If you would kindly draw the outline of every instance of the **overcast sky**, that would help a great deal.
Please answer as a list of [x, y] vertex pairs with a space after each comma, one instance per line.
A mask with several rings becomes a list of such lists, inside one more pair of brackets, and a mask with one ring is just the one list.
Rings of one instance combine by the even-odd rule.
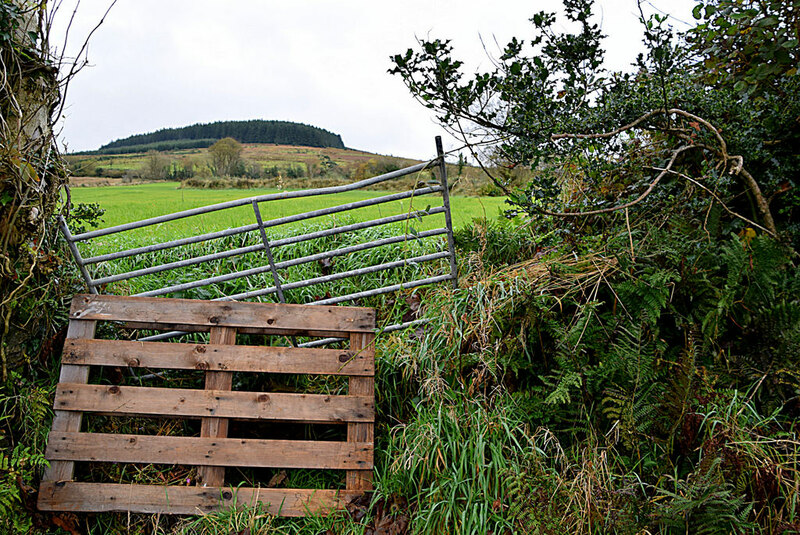
[[[432, 113], [414, 100], [398, 77], [386, 73], [392, 67], [389, 57], [414, 46], [417, 37], [450, 38], [457, 54], [474, 70], [489, 66], [481, 39], [493, 55], [513, 36], [528, 38], [531, 34], [530, 16], [541, 10], [554, 11], [561, 5], [558, 1], [397, 0], [392, 2], [369, 0], [216, 1], [208, 0], [119, 0], [90, 41], [88, 58], [91, 65], [79, 74], [69, 87], [62, 137], [69, 151], [95, 149], [111, 140], [164, 128], [221, 120], [266, 119], [296, 121], [321, 127], [341, 135], [346, 146], [378, 153], [425, 159], [435, 154], [433, 136], [444, 135], [446, 148], [458, 145], [435, 123]], [[608, 67], [627, 70], [642, 47], [636, 0], [600, 0], [596, 11], [606, 38]], [[109, 3], [104, 0], [83, 0], [71, 28], [68, 51], [77, 46], [99, 20]], [[692, 0], [650, 0], [649, 5], [674, 15], [673, 24], [682, 30], [691, 19]], [[63, 26], [70, 16], [73, 4], [65, 0], [58, 13], [54, 44], [63, 40]]]

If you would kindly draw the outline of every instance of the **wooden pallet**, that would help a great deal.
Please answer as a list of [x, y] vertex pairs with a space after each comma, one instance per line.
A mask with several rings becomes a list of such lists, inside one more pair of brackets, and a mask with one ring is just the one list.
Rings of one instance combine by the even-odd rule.
[[[38, 505], [40, 510], [67, 511], [126, 511], [147, 513], [194, 514], [220, 510], [235, 504], [263, 504], [270, 513], [288, 516], [322, 513], [343, 507], [349, 500], [372, 488], [374, 417], [374, 309], [347, 307], [291, 305], [89, 295], [77, 295], [72, 302], [70, 322], [54, 404], [55, 414], [45, 456], [50, 462], [40, 486]], [[74, 482], [75, 461], [196, 465], [198, 486], [172, 486]], [[346, 470], [345, 490], [225, 487], [225, 467], [304, 468]], [[83, 413], [193, 418], [201, 420], [200, 437], [128, 435], [80, 432]], [[348, 375], [348, 395], [231, 391], [233, 372]], [[346, 442], [227, 438], [230, 419], [347, 424]], [[155, 369], [204, 370], [205, 390], [88, 384], [90, 365]], [[97, 321], [114, 321], [140, 328], [210, 333], [210, 344], [94, 340]], [[348, 350], [235, 345], [237, 333], [272, 334], [350, 338]]]

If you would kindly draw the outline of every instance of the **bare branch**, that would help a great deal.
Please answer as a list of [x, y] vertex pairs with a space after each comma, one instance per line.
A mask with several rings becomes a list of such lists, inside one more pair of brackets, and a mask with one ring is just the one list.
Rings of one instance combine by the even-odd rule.
[[683, 146], [673, 151], [673, 153], [666, 167], [656, 177], [649, 185], [645, 191], [635, 199], [627, 203], [613, 207], [589, 211], [579, 212], [551, 212], [541, 209], [533, 208], [538, 212], [544, 215], [559, 217], [581, 217], [609, 213], [629, 208], [639, 203], [649, 195], [664, 176], [669, 173], [679, 154], [696, 147], [690, 146]]
[[743, 176], [752, 193], [765, 224], [771, 231], [773, 235], [777, 235], [777, 230], [769, 206], [758, 185], [758, 184], [749, 172], [741, 166], [739, 173], [742, 177]]
[[652, 169], [659, 171], [666, 171], [671, 174], [678, 176], [690, 182], [704, 190], [715, 199], [726, 212], [735, 217], [767, 233], [771, 236], [777, 238], [777, 233], [773, 230], [764, 227], [730, 209], [719, 197], [716, 193], [695, 179], [683, 173], [658, 167], [652, 167]]
[[[677, 115], [691, 120], [709, 130], [714, 136], [720, 146], [716, 148], [700, 143], [694, 143], [691, 147], [701, 148], [712, 151], [720, 158], [723, 169], [728, 169], [730, 163], [729, 173], [733, 175], [740, 175], [745, 179], [748, 189], [754, 198], [767, 230], [774, 236], [777, 236], [777, 230], [768, 203], [755, 179], [744, 167], [744, 158], [739, 155], [729, 155], [727, 147], [727, 143], [716, 127], [708, 121], [699, 116], [678, 108], [662, 109], [648, 112], [632, 122], [611, 131], [588, 134], [561, 133], [552, 135], [550, 140], [573, 139], [599, 139], [612, 137], [635, 128], [654, 116], [663, 115]], [[615, 211], [637, 203], [649, 193], [663, 175], [659, 175], [644, 194], [631, 203], [610, 209], [592, 211], [592, 212], [549, 214], [561, 216], [578, 215], [590, 215]], [[669, 164], [665, 172], [673, 172]], [[679, 134], [682, 138], [686, 139], [686, 134]], [[669, 128], [670, 132], [675, 129]]]
[[[83, 63], [78, 67], [81, 57], [85, 55], [89, 43], [93, 35], [103, 23], [111, 10], [117, 2], [117, 0], [112, 0], [105, 11], [101, 18], [93, 28], [87, 35], [72, 63], [68, 72], [62, 79], [62, 95], [57, 117], [61, 117], [66, 101], [66, 97], [70, 82], [79, 71], [88, 63], [88, 59], [84, 59]], [[71, 18], [70, 25], [73, 22]], [[69, 29], [68, 27], [67, 34]]]
[[582, 134], [564, 133], [551, 135], [551, 140], [570, 139], [596, 139], [612, 137], [621, 133], [632, 129], [653, 116], [664, 114], [664, 109], [656, 109], [658, 110], [653, 110], [643, 115], [631, 123], [620, 127], [612, 131], [606, 132], [587, 134]]

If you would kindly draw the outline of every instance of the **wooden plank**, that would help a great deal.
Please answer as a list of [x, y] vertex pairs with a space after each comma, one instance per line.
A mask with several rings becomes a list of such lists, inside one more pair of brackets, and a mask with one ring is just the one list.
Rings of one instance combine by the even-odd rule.
[[[374, 443], [374, 423], [348, 423], [347, 440], [352, 443]], [[372, 489], [372, 469], [366, 470], [349, 470], [346, 474], [346, 486], [347, 490], [364, 491]], [[348, 395], [365, 396], [374, 400], [374, 377], [350, 377]], [[351, 333], [350, 338], [350, 348], [354, 351], [361, 351], [374, 346], [375, 335], [371, 333]]]
[[151, 514], [201, 514], [228, 509], [236, 505], [252, 505], [260, 501], [269, 513], [284, 516], [303, 516], [309, 513], [323, 514], [342, 508], [354, 498], [363, 493], [341, 490], [238, 488], [195, 487], [65, 482], [43, 482], [40, 488], [38, 500], [38, 509], [46, 511], [101, 512], [127, 511]]
[[294, 305], [270, 303], [258, 303], [227, 301], [206, 301], [187, 299], [174, 299], [82, 294], [74, 297], [69, 318], [91, 320], [133, 322], [144, 325], [157, 323], [161, 329], [190, 329], [218, 327], [236, 328], [241, 332], [260, 332], [278, 334], [298, 334], [311, 331], [324, 335], [354, 331], [361, 332], [372, 332], [375, 328], [375, 309], [352, 307]]
[[[198, 485], [220, 487], [224, 485], [225, 468], [218, 466], [199, 466], [198, 471]], [[229, 391], [232, 387], [233, 372], [228, 371], [207, 371], [205, 379], [205, 390], [212, 391], [224, 390]], [[201, 422], [201, 437], [224, 438], [228, 433], [228, 419], [216, 418], [203, 418]], [[221, 327], [211, 327], [210, 332], [210, 343], [217, 344], [233, 345], [236, 341], [236, 329]]]
[[[255, 327], [251, 328], [243, 327], [238, 327], [237, 332], [241, 334], [264, 334], [273, 335], [304, 336], [321, 338], [330, 337], [336, 337], [347, 338], [350, 331], [336, 331], [292, 329], [261, 327]], [[124, 328], [131, 329], [165, 331], [200, 332], [208, 332], [210, 328], [206, 325], [148, 322], [142, 321], [137, 322], [129, 321], [121, 323]]]
[[[101, 511], [124, 511], [150, 513], [193, 514], [230, 508], [237, 504], [263, 502], [271, 513], [289, 516], [330, 512], [371, 488], [374, 447], [374, 339], [375, 313], [372, 309], [224, 302], [86, 295], [73, 300], [72, 320], [55, 402], [56, 418], [46, 454], [51, 463], [40, 488], [39, 505], [42, 510]], [[168, 487], [97, 483], [78, 483], [71, 481], [75, 461], [120, 462], [154, 464], [186, 464], [198, 466], [198, 476], [207, 486]], [[224, 488], [225, 466], [346, 470], [347, 490]], [[201, 437], [171, 437], [80, 433], [81, 412], [201, 418]], [[230, 391], [233, 371], [277, 373], [313, 373], [349, 376], [350, 390], [348, 396]], [[205, 390], [87, 385], [88, 365], [122, 366], [205, 370]], [[226, 438], [229, 418], [334, 423], [348, 423], [347, 442], [324, 442]], [[211, 332], [211, 344], [172, 344], [81, 340], [94, 337], [94, 321], [117, 321], [155, 328]], [[350, 337], [351, 351], [234, 346], [236, 331]]]
[[59, 383], [56, 388], [55, 407], [60, 410], [95, 412], [117, 415], [127, 414], [160, 415], [178, 417], [207, 417], [247, 419], [286, 420], [306, 420], [310, 422], [372, 422], [374, 418], [374, 398], [368, 395], [353, 396], [304, 394], [198, 390], [171, 388], [136, 387]]
[[49, 460], [60, 460], [160, 464], [182, 464], [186, 465], [323, 469], [372, 469], [372, 445], [368, 443], [325, 441], [277, 440], [227, 438], [216, 438], [61, 432], [50, 432], [45, 458]]
[[332, 349], [249, 346], [229, 346], [213, 344], [203, 344], [74, 339], [67, 339], [61, 362], [73, 365], [127, 366], [137, 368], [193, 369], [197, 370], [300, 374], [343, 375], [374, 375], [374, 351], [370, 348], [360, 352]]
[[[82, 413], [55, 410], [51, 431], [79, 432], [82, 422]], [[52, 462], [45, 470], [42, 480], [67, 480], [72, 479], [74, 471], [74, 463], [69, 461], [63, 462]], [[89, 367], [81, 365], [61, 365], [59, 381], [65, 383], [86, 383], [88, 379]], [[67, 338], [94, 338], [97, 322], [85, 320], [70, 320], [67, 333]]]

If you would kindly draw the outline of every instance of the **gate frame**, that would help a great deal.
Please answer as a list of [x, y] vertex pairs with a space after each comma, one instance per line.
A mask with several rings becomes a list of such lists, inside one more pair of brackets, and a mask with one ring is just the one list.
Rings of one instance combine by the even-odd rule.
[[[160, 272], [263, 250], [267, 261], [264, 266], [169, 286], [137, 294], [134, 296], [152, 297], [263, 273], [272, 273], [273, 285], [265, 288], [216, 298], [221, 301], [237, 301], [276, 293], [279, 302], [285, 302], [285, 292], [289, 290], [395, 268], [447, 258], [449, 262], [449, 273], [329, 298], [306, 304], [313, 305], [329, 305], [420, 286], [450, 281], [454, 290], [459, 286], [445, 158], [441, 137], [435, 139], [437, 157], [429, 161], [345, 185], [283, 192], [239, 199], [76, 234], [72, 234], [63, 216], [59, 216], [59, 225], [90, 293], [96, 294], [102, 285]], [[140, 228], [241, 206], [252, 205], [255, 223], [175, 240], [84, 258], [77, 247], [77, 243]], [[446, 235], [446, 251], [439, 252], [288, 283], [281, 281], [279, 271], [288, 267], [400, 242], [432, 237]], [[365, 200], [264, 221], [258, 204], [276, 200], [291, 199], [353, 191], [437, 167], [439, 172], [438, 184], [380, 196]], [[275, 248], [313, 239], [439, 214], [444, 213], [445, 226], [437, 229], [408, 233], [276, 263], [272, 254]], [[443, 206], [420, 210], [286, 238], [269, 240], [265, 229], [299, 221], [403, 199], [411, 199], [436, 193], [441, 193]], [[90, 265], [250, 232], [258, 230], [262, 243], [163, 264], [151, 265], [145, 268], [94, 279], [88, 269]], [[385, 327], [380, 332], [390, 332], [420, 324], [425, 320], [414, 320]], [[141, 338], [144, 341], [164, 340], [184, 333], [177, 331]], [[300, 345], [311, 347], [342, 340], [331, 338]]]

